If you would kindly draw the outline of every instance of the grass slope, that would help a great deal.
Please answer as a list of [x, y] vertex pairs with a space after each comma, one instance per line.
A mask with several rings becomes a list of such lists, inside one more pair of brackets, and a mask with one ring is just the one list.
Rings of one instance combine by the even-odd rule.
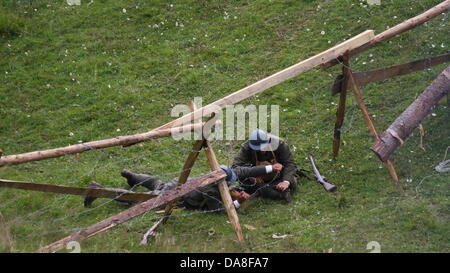
[[[199, 95], [206, 104], [336, 44], [367, 29], [373, 29], [378, 33], [437, 4], [440, 0], [382, 0], [382, 6], [367, 6], [365, 1], [344, 0], [326, 1], [289, 0], [225, 1], [159, 1], [137, 0], [108, 1], [104, 0], [83, 1], [81, 6], [70, 7], [63, 1], [3, 1], [0, 8], [0, 146], [8, 155], [146, 131], [171, 120], [170, 110], [174, 104], [183, 104]], [[307, 167], [306, 154], [312, 151], [323, 173], [339, 187], [336, 194], [325, 193], [317, 184], [301, 180], [301, 189], [290, 205], [260, 199], [240, 212], [240, 222], [257, 228], [253, 231], [243, 228], [251, 251], [264, 252], [334, 252], [367, 252], [366, 246], [369, 241], [379, 241], [382, 252], [446, 252], [450, 251], [449, 232], [449, 174], [438, 174], [433, 169], [442, 159], [449, 144], [450, 128], [448, 108], [443, 101], [424, 122], [426, 152], [419, 147], [420, 138], [417, 132], [396, 153], [393, 159], [406, 191], [402, 195], [392, 182], [386, 169], [369, 150], [372, 140], [352, 96], [349, 96], [341, 152], [337, 161], [331, 161], [331, 146], [337, 98], [329, 96], [331, 84], [341, 68], [335, 67], [326, 71], [312, 70], [247, 100], [245, 104], [277, 104], [281, 106], [280, 135], [288, 141], [300, 167]], [[123, 168], [155, 174], [166, 180], [177, 176], [192, 142], [161, 139], [123, 149], [118, 148], [82, 153], [77, 162], [72, 156], [0, 168], [0, 178], [68, 185], [83, 186], [93, 180], [110, 187], [124, 187], [124, 181], [118, 173]], [[83, 208], [80, 197], [0, 189], [0, 210], [7, 220], [14, 238], [14, 252], [29, 252], [125, 209], [122, 205], [98, 199], [91, 210]], [[146, 246], [139, 246], [140, 237], [157, 217], [151, 212], [81, 243], [82, 252], [222, 252], [241, 251], [225, 214], [180, 212], [161, 229], [158, 237]], [[357, 71], [363, 71], [445, 53], [450, 45], [448, 13], [352, 59], [352, 68]], [[363, 95], [380, 131], [387, 127], [446, 66], [437, 67], [363, 88]], [[220, 163], [230, 164], [242, 141], [215, 141], [214, 145]], [[209, 171], [203, 154], [196, 163], [193, 176]], [[289, 234], [289, 240], [272, 239], [272, 234]]]

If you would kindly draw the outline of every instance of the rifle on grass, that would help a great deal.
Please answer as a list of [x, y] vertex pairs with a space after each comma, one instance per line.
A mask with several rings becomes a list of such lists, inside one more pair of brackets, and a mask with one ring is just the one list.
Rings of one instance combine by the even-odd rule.
[[337, 189], [336, 186], [333, 185], [328, 182], [327, 183], [326, 177], [322, 176], [319, 171], [315, 163], [314, 159], [311, 154], [307, 156], [312, 166], [314, 176], [316, 177], [316, 181], [317, 183], [322, 185], [326, 191], [331, 192], [335, 191]]

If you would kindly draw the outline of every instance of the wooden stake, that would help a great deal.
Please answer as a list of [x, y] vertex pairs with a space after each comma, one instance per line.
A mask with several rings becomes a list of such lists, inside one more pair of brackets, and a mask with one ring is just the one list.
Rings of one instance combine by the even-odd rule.
[[[204, 141], [202, 140], [198, 140], [194, 145], [184, 164], [177, 183], [177, 186], [184, 184], [187, 180], [191, 172], [193, 166], [200, 152], [204, 145]], [[179, 199], [177, 199], [167, 205], [165, 209], [165, 215], [164, 219], [166, 219], [161, 222], [165, 223], [170, 215], [178, 200]]]
[[4, 247], [6, 252], [11, 252], [13, 249], [13, 245], [12, 238], [10, 234], [9, 229], [5, 220], [1, 212], [0, 213], [0, 242], [1, 244], [3, 240]]
[[142, 214], [174, 200], [191, 192], [194, 190], [201, 188], [216, 182], [220, 181], [226, 177], [226, 173], [222, 170], [218, 170], [190, 180], [186, 183], [170, 191], [164, 192], [157, 197], [138, 204], [118, 214], [108, 218], [98, 223], [83, 229], [47, 246], [41, 248], [36, 252], [55, 252], [64, 248], [70, 241], [80, 241], [101, 233]]
[[346, 97], [347, 95], [346, 88], [349, 77], [350, 72], [349, 71], [349, 57], [347, 53], [343, 57], [343, 65], [342, 69], [343, 73], [342, 72], [343, 77], [340, 86], [340, 94], [339, 105], [336, 114], [336, 120], [334, 129], [333, 150], [333, 156], [335, 160], [338, 155], [340, 146], [340, 142], [341, 130], [343, 123], [345, 114], [346, 102]]
[[141, 240], [140, 245], [146, 245], [148, 241], [148, 237], [151, 237], [156, 235], [156, 230], [161, 223], [162, 223], [165, 218], [166, 217], [163, 217], [161, 218], [153, 224], [153, 226], [143, 235], [143, 239]]
[[[237, 236], [239, 242], [243, 247], [245, 244], [245, 242], [241, 227], [240, 228], [239, 219], [237, 213], [230, 195], [229, 188], [224, 178], [218, 184], [223, 204], [227, 212], [230, 221]], [[205, 140], [206, 144], [206, 147], [205, 151], [211, 170], [221, 170], [219, 165], [213, 149], [209, 141]]]
[[115, 199], [119, 201], [134, 202], [141, 202], [146, 201], [152, 198], [156, 197], [156, 195], [145, 193], [138, 193], [130, 191], [118, 189], [106, 188], [87, 188], [66, 186], [54, 185], [50, 184], [16, 181], [10, 180], [0, 179], [0, 187], [13, 188], [18, 189], [62, 194], [66, 194], [86, 196], [97, 198], [108, 198]]
[[[349, 77], [351, 82], [355, 97], [359, 106], [361, 110], [365, 121], [375, 141], [379, 141], [379, 137], [376, 129], [374, 123], [373, 123], [367, 108], [362, 98], [360, 89], [353, 76], [350, 68], [348, 69], [350, 70]], [[398, 184], [399, 184], [398, 176], [392, 163], [389, 159], [386, 163], [393, 180]]]

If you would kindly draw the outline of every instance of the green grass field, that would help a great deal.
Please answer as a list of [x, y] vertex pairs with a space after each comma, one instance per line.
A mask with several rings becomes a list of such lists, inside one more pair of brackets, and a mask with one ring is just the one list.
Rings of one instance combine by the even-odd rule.
[[[68, 6], [65, 1], [37, 0], [21, 1], [5, 0], [0, 3], [0, 147], [8, 155], [149, 131], [173, 119], [170, 115], [171, 108], [201, 95], [204, 105], [369, 29], [379, 33], [438, 4], [439, 0], [381, 0], [381, 5], [368, 6], [366, 1], [346, 0], [323, 1], [305, 0], [206, 1], [82, 0], [81, 6]], [[421, 150], [418, 130], [395, 154], [393, 160], [405, 189], [402, 193], [391, 180], [388, 171], [369, 149], [373, 142], [353, 96], [348, 97], [341, 151], [337, 161], [332, 161], [332, 138], [338, 98], [330, 96], [330, 87], [342, 68], [337, 66], [326, 70], [314, 69], [244, 101], [244, 105], [280, 105], [280, 136], [288, 142], [300, 167], [310, 169], [305, 156], [312, 152], [323, 174], [339, 188], [336, 193], [327, 193], [317, 184], [304, 180], [292, 203], [287, 205], [267, 200], [258, 200], [238, 212], [248, 245], [246, 250], [240, 248], [225, 213], [177, 212], [159, 231], [158, 236], [145, 246], [138, 245], [141, 237], [158, 216], [151, 212], [82, 242], [81, 252], [329, 252], [370, 252], [365, 248], [370, 241], [379, 242], [382, 252], [449, 252], [449, 189], [450, 173], [437, 173], [433, 167], [443, 160], [450, 143], [450, 109], [445, 98], [423, 122], [425, 151]], [[0, 178], [62, 185], [85, 186], [90, 180], [109, 187], [125, 188], [125, 181], [118, 173], [124, 168], [157, 175], [166, 181], [177, 176], [193, 143], [166, 138], [125, 148], [119, 147], [81, 153], [78, 160], [70, 156], [0, 168]], [[0, 193], [0, 209], [10, 228], [15, 252], [30, 252], [128, 208], [106, 199], [98, 199], [90, 210], [83, 207], [81, 197], [31, 192], [1, 188]], [[448, 13], [353, 58], [351, 62], [354, 71], [364, 71], [447, 53], [450, 45]], [[437, 76], [446, 66], [440, 66], [364, 87], [361, 92], [378, 128], [381, 133]], [[213, 141], [220, 164], [230, 165], [242, 141]], [[197, 161], [192, 175], [197, 176], [210, 171], [203, 153]], [[273, 239], [272, 234], [289, 235], [286, 239]], [[243, 224], [254, 226], [256, 230], [248, 230]]]

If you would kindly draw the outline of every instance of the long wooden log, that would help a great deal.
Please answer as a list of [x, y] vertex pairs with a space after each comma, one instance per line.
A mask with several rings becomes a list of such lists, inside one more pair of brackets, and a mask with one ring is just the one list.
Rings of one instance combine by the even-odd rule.
[[[423, 24], [433, 18], [448, 11], [450, 7], [450, 0], [446, 0], [421, 14], [415, 17], [409, 19], [379, 34], [374, 37], [369, 43], [353, 49], [349, 52], [350, 56], [353, 56], [380, 44], [385, 41], [404, 32]], [[321, 65], [322, 69], [326, 69], [339, 63], [338, 59], [334, 59]]]
[[334, 59], [343, 54], [347, 51], [365, 44], [371, 41], [374, 36], [374, 30], [367, 30], [358, 35], [335, 46], [329, 49], [276, 73], [257, 82], [220, 99], [191, 113], [181, 117], [162, 126], [156, 129], [165, 129], [174, 126], [179, 126], [188, 123], [196, 117], [206, 117], [226, 107], [237, 103], [272, 87], [320, 65]]
[[108, 218], [98, 223], [83, 229], [75, 233], [49, 245], [40, 248], [37, 252], [44, 253], [55, 252], [64, 248], [69, 242], [74, 241], [78, 242], [110, 229], [116, 226], [142, 214], [174, 200], [196, 189], [201, 188], [221, 180], [227, 176], [223, 170], [218, 170], [196, 178], [192, 179], [186, 183], [170, 191], [164, 192], [157, 197], [138, 204], [118, 214]]
[[[355, 79], [362, 87], [370, 83], [375, 82], [381, 81], [392, 78], [408, 74], [414, 72], [426, 69], [438, 65], [443, 64], [450, 61], [450, 51], [448, 53], [441, 55], [421, 60], [419, 60], [403, 64], [375, 70], [370, 71], [366, 72], [358, 72], [352, 73]], [[351, 89], [352, 85], [348, 82], [344, 89]], [[333, 95], [340, 92], [332, 92]]]
[[195, 130], [204, 125], [200, 123], [196, 126], [189, 124], [195, 117], [205, 117], [210, 115], [227, 106], [232, 105], [282, 82], [292, 78], [302, 73], [338, 57], [348, 50], [358, 47], [369, 42], [374, 36], [373, 30], [368, 30], [323, 52], [298, 63], [242, 89], [231, 94], [193, 112], [168, 123], [146, 133], [128, 136], [120, 136], [115, 138], [90, 142], [54, 149], [7, 156], [0, 158], [0, 167], [5, 165], [22, 163], [56, 157], [82, 152], [87, 150], [104, 148], [122, 145], [123, 146], [129, 146], [144, 141], [161, 137], [170, 136], [173, 131], [169, 128], [178, 127], [176, 131], [186, 132]]
[[441, 73], [411, 105], [401, 114], [381, 136], [379, 140], [370, 149], [383, 161], [387, 161], [391, 155], [411, 134], [415, 128], [417, 128], [425, 117], [430, 114], [434, 106], [446, 95], [450, 93], [450, 65]]
[[58, 148], [13, 155], [11, 155], [0, 157], [0, 166], [19, 164], [34, 161], [58, 157], [70, 154], [75, 154], [89, 150], [105, 148], [116, 146], [127, 146], [149, 140], [164, 137], [171, 136], [172, 134], [191, 131], [196, 129], [203, 128], [204, 123], [200, 123], [196, 124], [190, 124], [180, 127], [168, 128], [160, 130], [153, 130], [146, 133], [138, 134], [134, 135], [120, 136], [114, 138], [89, 142]]
[[54, 185], [50, 184], [16, 181], [10, 180], [0, 179], [0, 187], [35, 191], [53, 193], [66, 194], [95, 197], [96, 198], [108, 198], [115, 199], [120, 201], [133, 202], [141, 202], [146, 201], [152, 198], [156, 197], [156, 195], [145, 193], [138, 193], [130, 191], [118, 189], [106, 188], [87, 188], [67, 186]]

